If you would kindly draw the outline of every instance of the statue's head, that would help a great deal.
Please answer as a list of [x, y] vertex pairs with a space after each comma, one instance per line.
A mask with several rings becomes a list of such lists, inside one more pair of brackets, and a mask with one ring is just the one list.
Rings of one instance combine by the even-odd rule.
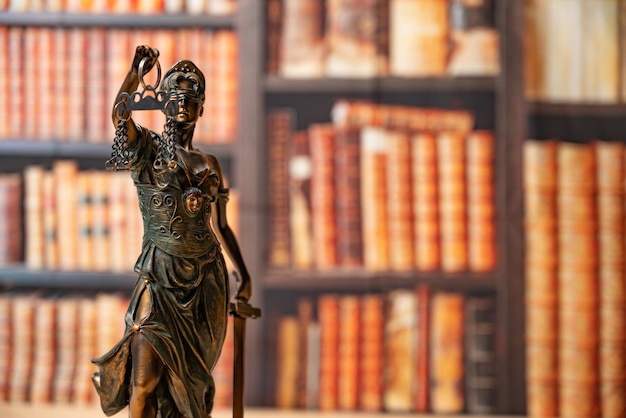
[[163, 89], [167, 94], [174, 93], [178, 104], [178, 110], [175, 115], [171, 116], [178, 122], [195, 122], [202, 115], [205, 98], [205, 79], [203, 74], [195, 64], [188, 60], [181, 60], [171, 67], [166, 73], [163, 80]]

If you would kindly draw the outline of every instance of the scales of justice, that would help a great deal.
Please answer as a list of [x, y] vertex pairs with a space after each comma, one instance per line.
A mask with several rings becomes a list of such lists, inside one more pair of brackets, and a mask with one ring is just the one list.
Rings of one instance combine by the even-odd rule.
[[[116, 131], [111, 158], [105, 164], [109, 170], [129, 170], [138, 194], [144, 229], [142, 249], [135, 266], [138, 277], [134, 286], [125, 318], [125, 333], [118, 343], [100, 357], [91, 361], [99, 367], [92, 379], [98, 393], [103, 412], [109, 417], [128, 406], [130, 418], [210, 417], [216, 385], [211, 374], [222, 350], [229, 314], [234, 317], [234, 345], [233, 418], [243, 418], [245, 320], [260, 317], [261, 311], [248, 303], [251, 293], [250, 278], [236, 239], [226, 219], [227, 192], [218, 159], [193, 147], [192, 141], [195, 124], [202, 115], [205, 98], [205, 78], [199, 68], [190, 60], [182, 60], [173, 65], [162, 77], [158, 50], [141, 44], [136, 49], [129, 71], [122, 84], [112, 111], [112, 118]], [[164, 130], [160, 134], [133, 122], [132, 111], [162, 111], [165, 116]], [[222, 249], [233, 261], [236, 289], [232, 297]], [[157, 72], [155, 85], [146, 84], [143, 77], [155, 67]]]

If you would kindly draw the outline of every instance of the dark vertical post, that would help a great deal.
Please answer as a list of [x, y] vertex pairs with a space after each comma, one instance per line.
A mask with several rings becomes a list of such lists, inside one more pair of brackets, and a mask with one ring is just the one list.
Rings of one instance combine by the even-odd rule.
[[526, 408], [524, 325], [524, 278], [523, 195], [523, 143], [526, 136], [527, 116], [526, 102], [524, 96], [524, 69], [523, 48], [524, 2], [520, 0], [503, 0], [498, 2], [498, 26], [501, 38], [501, 71], [497, 84], [496, 92], [497, 176], [498, 222], [499, 276], [498, 341], [500, 353], [500, 391], [499, 408], [503, 414], [523, 414]]

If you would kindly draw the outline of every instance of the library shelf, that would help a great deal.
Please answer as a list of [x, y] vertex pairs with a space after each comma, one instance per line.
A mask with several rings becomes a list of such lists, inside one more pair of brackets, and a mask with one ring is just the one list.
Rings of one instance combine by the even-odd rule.
[[32, 270], [20, 265], [0, 268], [0, 286], [4, 291], [11, 290], [35, 290], [33, 289], [56, 290], [99, 291], [130, 291], [137, 278], [137, 274], [130, 272], [113, 272], [38, 270]]
[[390, 77], [358, 78], [330, 78], [308, 79], [288, 79], [275, 76], [265, 78], [265, 93], [292, 93], [296, 94], [307, 93], [360, 92], [364, 93], [380, 91], [389, 92], [431, 91], [440, 92], [493, 92], [496, 87], [496, 77], [434, 77], [412, 78]]
[[232, 29], [236, 23], [235, 15], [212, 15], [200, 14], [196, 15], [184, 14], [112, 14], [90, 13], [42, 13], [32, 12], [28, 13], [0, 12], [0, 25], [25, 26], [68, 27], [84, 27], [105, 26], [109, 28], [166, 28], [176, 29], [188, 27], [200, 27], [214, 29]]
[[492, 292], [496, 290], [498, 281], [495, 273], [473, 273], [411, 272], [371, 272], [363, 270], [311, 271], [300, 271], [275, 269], [267, 272], [264, 278], [264, 285], [267, 290], [278, 291], [296, 291], [300, 290], [323, 291], [353, 291], [357, 292], [374, 291], [381, 291], [424, 284], [434, 289], [449, 290], [460, 290], [474, 292]]
[[626, 103], [572, 103], [554, 102], [530, 101], [528, 104], [528, 111], [531, 116], [536, 115], [552, 116], [579, 117], [614, 118], [622, 118], [626, 117]]

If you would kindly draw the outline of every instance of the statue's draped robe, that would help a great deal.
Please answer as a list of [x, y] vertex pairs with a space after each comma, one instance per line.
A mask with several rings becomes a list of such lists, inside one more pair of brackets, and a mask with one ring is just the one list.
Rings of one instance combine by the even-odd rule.
[[[176, 169], [155, 170], [153, 164], [156, 152], [156, 133], [139, 128], [139, 142], [132, 152], [131, 173], [138, 192], [144, 224], [144, 234], [142, 250], [134, 269], [139, 274], [125, 318], [126, 329], [123, 337], [108, 353], [93, 361], [99, 368], [100, 384], [96, 385], [104, 412], [110, 416], [128, 405], [131, 386], [130, 378], [132, 363], [130, 344], [134, 334], [141, 333], [153, 347], [165, 366], [163, 376], [158, 387], [159, 417], [209, 417], [212, 407], [215, 389], [211, 373], [219, 356], [226, 332], [227, 319], [228, 287], [227, 272], [219, 244], [210, 227], [210, 202], [217, 198], [217, 176], [210, 168], [194, 174], [178, 157]], [[143, 291], [150, 292], [151, 305], [149, 315], [139, 319], [136, 314]]]

